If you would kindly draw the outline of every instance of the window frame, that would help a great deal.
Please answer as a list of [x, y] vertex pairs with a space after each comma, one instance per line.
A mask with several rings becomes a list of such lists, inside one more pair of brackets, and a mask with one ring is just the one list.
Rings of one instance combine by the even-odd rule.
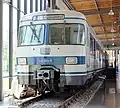
[[92, 33], [89, 33], [90, 37], [90, 51], [91, 53], [89, 54], [94, 55], [94, 41], [95, 41], [93, 36]]
[[[80, 45], [85, 46], [86, 44], [86, 34], [84, 34], [84, 44], [50, 44], [49, 40], [50, 34], [48, 36], [48, 44], [51, 45]], [[84, 31], [87, 32], [86, 29], [86, 27], [84, 23], [50, 23], [52, 24], [49, 24], [49, 29], [50, 27], [50, 25], [58, 24], [63, 24], [65, 28], [65, 26], [66, 24], [70, 25], [68, 24], [74, 24], [79, 25], [77, 24], [81, 25], [80, 24], [84, 26]], [[48, 30], [50, 31], [50, 29]]]
[[17, 42], [18, 40], [17, 45], [17, 47], [30, 46], [34, 46], [43, 45], [45, 41], [45, 24], [41, 23], [39, 24], [32, 24], [35, 25], [44, 25], [43, 28], [44, 26], [44, 31], [43, 40], [41, 44], [37, 43], [39, 44], [33, 44], [29, 45], [31, 44], [27, 45], [21, 45], [20, 41], [21, 43], [20, 39], [21, 41], [20, 37], [21, 39], [20, 32], [20, 28], [23, 27], [28, 26], [32, 26], [30, 25], [24, 25], [19, 27], [18, 37]]

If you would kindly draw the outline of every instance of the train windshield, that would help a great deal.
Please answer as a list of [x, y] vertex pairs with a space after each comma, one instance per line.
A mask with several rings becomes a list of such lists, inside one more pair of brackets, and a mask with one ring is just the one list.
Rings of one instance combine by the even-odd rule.
[[19, 36], [19, 43], [17, 44], [22, 45], [30, 45], [43, 44], [44, 34], [44, 25], [26, 25], [28, 26], [24, 26], [20, 27]]
[[58, 44], [63, 45], [61, 44], [68, 45], [72, 45], [76, 44], [74, 45], [79, 44], [84, 45], [85, 43], [85, 26], [82, 24], [50, 24], [49, 40], [49, 44], [54, 45], [54, 44]]

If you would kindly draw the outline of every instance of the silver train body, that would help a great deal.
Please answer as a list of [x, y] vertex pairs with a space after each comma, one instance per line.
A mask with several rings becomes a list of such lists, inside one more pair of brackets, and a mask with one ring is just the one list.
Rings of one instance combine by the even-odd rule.
[[62, 87], [74, 85], [83, 85], [91, 78], [97, 73], [105, 68], [105, 61], [106, 55], [103, 51], [103, 48], [99, 41], [96, 39], [96, 35], [89, 24], [88, 23], [84, 15], [81, 13], [73, 11], [63, 10], [51, 10], [49, 11], [43, 11], [29, 14], [24, 16], [20, 21], [19, 34], [18, 38], [17, 57], [16, 56], [17, 64], [17, 70], [19, 82], [19, 84], [31, 86], [36, 86], [36, 84], [38, 88], [43, 88], [42, 86], [46, 85], [48, 89], [53, 89], [55, 84], [59, 87]]

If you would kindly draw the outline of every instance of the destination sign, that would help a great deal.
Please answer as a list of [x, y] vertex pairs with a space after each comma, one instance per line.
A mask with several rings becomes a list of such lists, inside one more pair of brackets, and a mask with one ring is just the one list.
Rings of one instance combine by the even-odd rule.
[[65, 18], [64, 14], [49, 14], [45, 15], [37, 15], [33, 16], [32, 20], [36, 21], [43, 20], [64, 20], [64, 16]]

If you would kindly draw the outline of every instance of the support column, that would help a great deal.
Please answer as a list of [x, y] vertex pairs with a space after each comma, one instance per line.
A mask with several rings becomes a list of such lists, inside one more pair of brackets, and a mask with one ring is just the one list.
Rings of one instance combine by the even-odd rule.
[[30, 0], [30, 13], [34, 12], [33, 11], [33, 0]]
[[13, 6], [13, 0], [10, 0], [10, 4], [12, 5], [9, 5], [9, 89], [11, 89], [11, 85], [13, 76], [13, 9], [12, 4]]
[[40, 0], [40, 11], [42, 11], [42, 0]]
[[53, 0], [52, 5], [53, 9], [56, 9], [56, 0]]
[[48, 7], [50, 7], [50, 0], [48, 0]]
[[52, 9], [56, 9], [56, 0], [48, 0], [48, 7], [50, 7]]
[[3, 61], [2, 62], [3, 58], [2, 52], [3, 50], [3, 2], [2, 4], [3, 0], [0, 0], [0, 101], [4, 100], [3, 99], [3, 77], [2, 73], [3, 73], [2, 69], [2, 65]]
[[27, 14], [27, 0], [24, 0], [24, 15]]
[[44, 0], [44, 10], [46, 10], [46, 0]]
[[117, 64], [119, 51], [117, 48], [115, 51], [115, 59], [116, 63], [115, 64], [115, 69], [117, 66]]
[[17, 0], [17, 7], [19, 10], [17, 10], [17, 37], [18, 35], [19, 25], [20, 15], [20, 6], [21, 2], [20, 1], [22, 0]]
[[50, 0], [50, 9], [53, 9], [53, 0]]
[[35, 3], [35, 12], [39, 11], [38, 10], [38, 0], [36, 0]]

